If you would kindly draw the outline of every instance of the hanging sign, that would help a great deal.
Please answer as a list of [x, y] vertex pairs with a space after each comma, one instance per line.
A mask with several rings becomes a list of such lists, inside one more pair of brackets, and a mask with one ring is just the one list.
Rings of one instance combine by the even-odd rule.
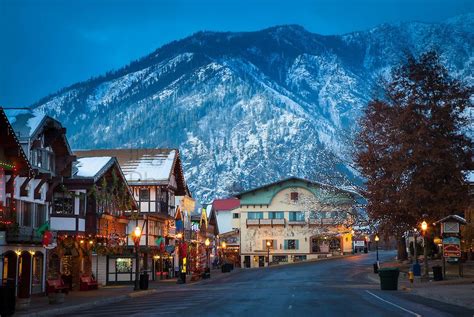
[[447, 238], [443, 238], [443, 256], [446, 257], [461, 257], [461, 248], [460, 239], [457, 237], [445, 237]]

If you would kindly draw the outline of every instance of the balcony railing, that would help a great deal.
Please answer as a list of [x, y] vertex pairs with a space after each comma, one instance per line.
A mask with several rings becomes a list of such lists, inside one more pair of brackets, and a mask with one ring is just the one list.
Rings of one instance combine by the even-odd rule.
[[35, 229], [31, 227], [18, 227], [20, 228], [11, 229], [7, 230], [6, 235], [6, 239], [7, 243], [22, 243], [41, 244], [42, 242], [42, 237], [36, 233]]
[[247, 226], [268, 226], [285, 225], [285, 219], [247, 219]]

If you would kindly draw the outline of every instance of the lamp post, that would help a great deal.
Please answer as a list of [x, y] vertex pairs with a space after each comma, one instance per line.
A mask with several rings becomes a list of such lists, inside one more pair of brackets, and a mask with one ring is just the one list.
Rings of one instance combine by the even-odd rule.
[[180, 231], [176, 236], [179, 242], [179, 248], [178, 267], [179, 271], [178, 274], [178, 283], [185, 283], [185, 280], [183, 280], [183, 274], [182, 274], [184, 263], [183, 264], [184, 258], [182, 252], [183, 235]]
[[270, 249], [271, 243], [268, 239], [266, 243], [267, 249], [267, 264], [269, 267], [270, 263], [270, 259], [269, 257], [270, 253]]
[[226, 243], [224, 240], [221, 244], [223, 257], [223, 262], [226, 262], [226, 256], [225, 252], [226, 248]]
[[424, 257], [424, 277], [428, 277], [429, 275], [428, 256], [428, 249], [426, 236], [426, 232], [428, 228], [428, 225], [426, 221], [424, 219], [422, 223], [421, 222], [421, 227], [423, 235], [424, 251], [423, 249]]
[[208, 237], [205, 241], [206, 251], [206, 267], [209, 268], [210, 268], [209, 259], [209, 249], [210, 241]]
[[377, 267], [379, 267], [379, 259], [378, 246], [379, 238], [377, 234], [374, 239], [376, 244], [376, 257]]
[[141, 233], [142, 235], [141, 228], [138, 226], [134, 229], [133, 234], [133, 238], [135, 246], [135, 278], [134, 289], [135, 291], [139, 290], [139, 252]]

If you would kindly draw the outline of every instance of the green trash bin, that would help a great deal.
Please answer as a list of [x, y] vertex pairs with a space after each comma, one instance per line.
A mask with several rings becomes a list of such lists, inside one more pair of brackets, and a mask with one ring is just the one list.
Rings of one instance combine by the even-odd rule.
[[379, 268], [378, 273], [380, 278], [381, 290], [396, 290], [398, 289], [398, 285], [399, 269], [397, 268]]

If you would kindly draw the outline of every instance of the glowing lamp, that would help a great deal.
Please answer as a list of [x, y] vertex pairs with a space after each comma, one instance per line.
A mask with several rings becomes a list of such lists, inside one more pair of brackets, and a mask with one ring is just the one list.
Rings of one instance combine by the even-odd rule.
[[133, 235], [134, 233], [134, 237], [138, 239], [139, 237], [140, 239], [141, 233], [141, 229], [138, 225], [134, 230]]
[[423, 230], [425, 232], [427, 230], [428, 226], [426, 221], [423, 221], [421, 225], [422, 232]]
[[205, 241], [206, 248], [207, 247], [210, 245], [210, 241], [208, 237]]

